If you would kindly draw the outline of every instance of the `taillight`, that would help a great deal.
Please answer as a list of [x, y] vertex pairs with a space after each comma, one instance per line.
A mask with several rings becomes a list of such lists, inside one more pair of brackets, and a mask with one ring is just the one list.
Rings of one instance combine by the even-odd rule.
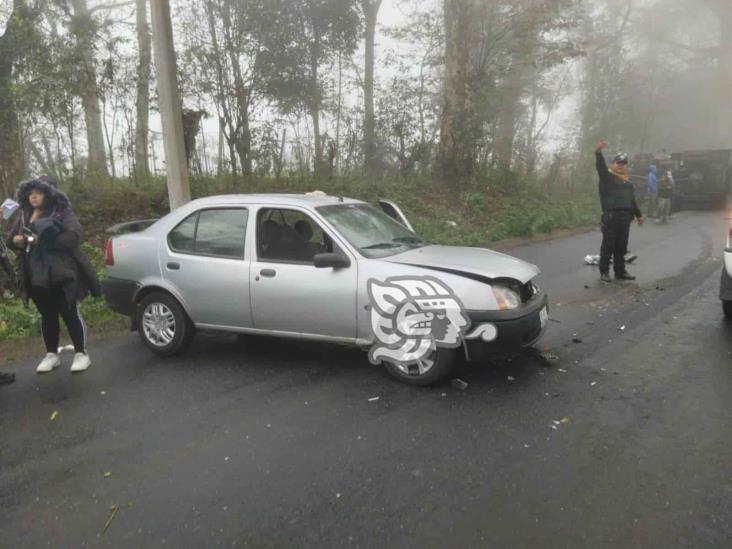
[[106, 242], [105, 247], [105, 265], [109, 266], [113, 266], [114, 264], [113, 242], [113, 238], [109, 238]]

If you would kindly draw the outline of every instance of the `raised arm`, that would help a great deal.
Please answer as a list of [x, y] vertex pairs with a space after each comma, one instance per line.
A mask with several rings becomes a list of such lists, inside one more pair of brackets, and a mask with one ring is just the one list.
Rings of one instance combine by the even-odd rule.
[[601, 140], [598, 144], [596, 151], [596, 167], [600, 181], [600, 185], [603, 186], [607, 185], [610, 181], [610, 175], [603, 153], [603, 151], [608, 145], [607, 141]]

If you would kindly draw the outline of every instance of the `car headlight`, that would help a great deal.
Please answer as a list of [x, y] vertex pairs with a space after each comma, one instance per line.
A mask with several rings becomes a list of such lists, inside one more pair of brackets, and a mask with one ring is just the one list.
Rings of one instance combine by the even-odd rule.
[[492, 289], [493, 293], [500, 310], [509, 310], [518, 308], [521, 304], [521, 300], [519, 294], [510, 288], [502, 286], [493, 286]]

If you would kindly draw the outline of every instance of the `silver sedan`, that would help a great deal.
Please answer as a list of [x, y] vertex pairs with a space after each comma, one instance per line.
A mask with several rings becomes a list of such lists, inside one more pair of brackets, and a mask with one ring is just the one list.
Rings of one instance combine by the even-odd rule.
[[328, 341], [357, 346], [367, 350], [370, 362], [383, 365], [395, 378], [417, 385], [429, 385], [449, 376], [459, 354], [470, 360], [481, 360], [492, 354], [516, 351], [534, 344], [544, 333], [548, 322], [547, 296], [532, 282], [540, 272], [536, 266], [490, 249], [432, 245], [419, 238], [397, 205], [382, 201], [379, 208], [357, 200], [321, 195], [262, 194], [215, 196], [192, 201], [141, 231], [111, 238], [106, 244], [107, 279], [103, 282], [107, 303], [114, 310], [130, 317], [133, 330], [138, 330], [143, 343], [155, 353], [166, 357], [183, 351], [198, 329]]

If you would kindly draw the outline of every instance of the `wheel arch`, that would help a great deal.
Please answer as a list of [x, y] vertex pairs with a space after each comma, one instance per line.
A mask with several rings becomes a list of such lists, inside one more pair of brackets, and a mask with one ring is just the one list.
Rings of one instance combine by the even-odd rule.
[[193, 323], [192, 318], [184, 300], [182, 299], [174, 292], [168, 288], [158, 284], [150, 284], [142, 287], [134, 294], [133, 301], [135, 308], [135, 314], [131, 316], [132, 330], [135, 331], [138, 329], [137, 322], [137, 308], [142, 300], [149, 295], [155, 293], [161, 293], [167, 295], [175, 300], [182, 308], [192, 325]]

